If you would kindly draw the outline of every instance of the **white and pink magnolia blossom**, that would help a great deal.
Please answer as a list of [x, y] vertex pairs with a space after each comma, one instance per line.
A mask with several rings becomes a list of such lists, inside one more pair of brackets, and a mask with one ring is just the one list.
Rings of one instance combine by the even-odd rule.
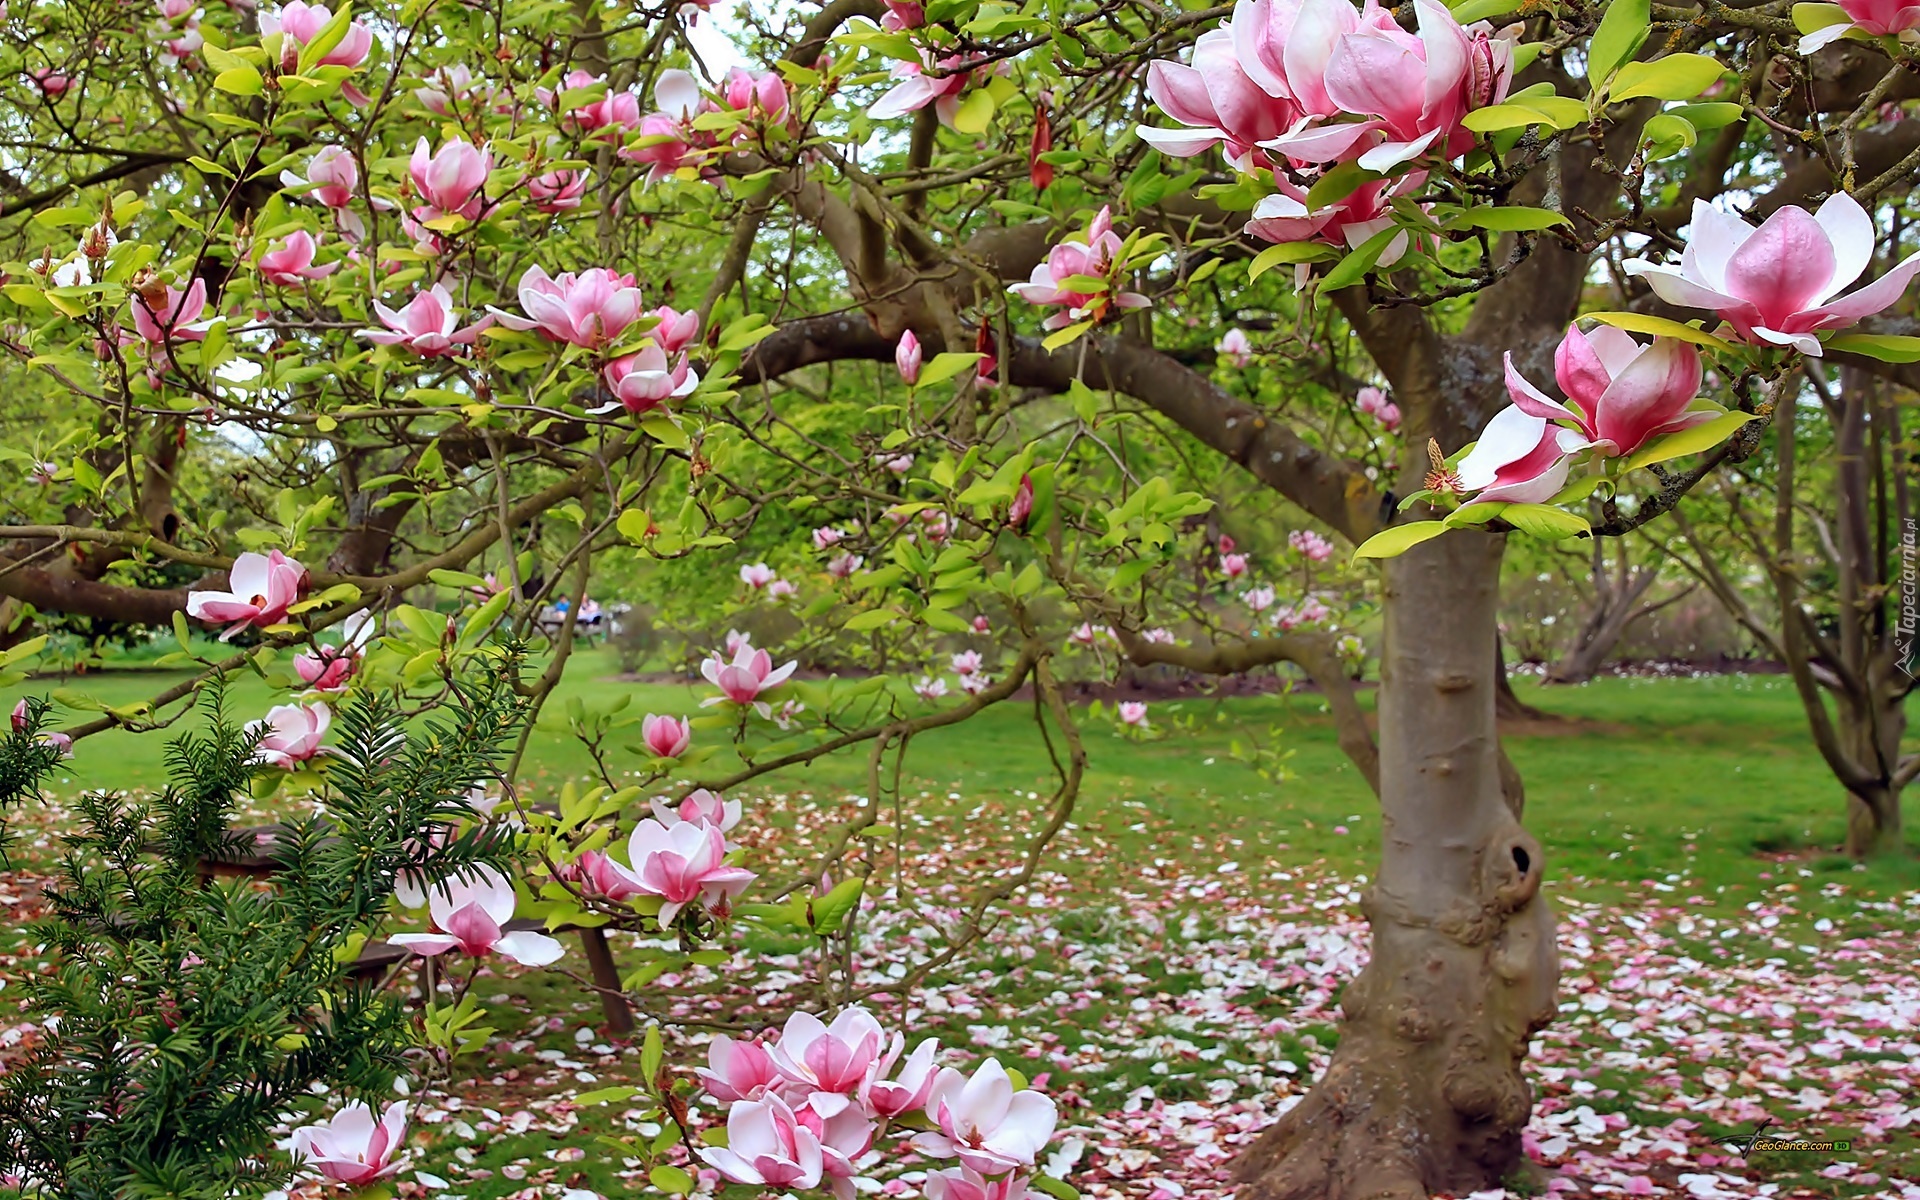
[[942, 1071], [927, 1108], [939, 1131], [914, 1137], [913, 1145], [935, 1158], [958, 1158], [961, 1165], [987, 1176], [1032, 1166], [1051, 1137], [1058, 1116], [1052, 1099], [1033, 1090], [1015, 1091], [1010, 1077], [996, 1059], [988, 1058], [970, 1078], [951, 1068]]
[[470, 220], [478, 217], [487, 203], [482, 189], [493, 166], [489, 150], [461, 139], [450, 139], [436, 152], [431, 151], [427, 139], [423, 137], [418, 140], [409, 162], [409, 176], [414, 190], [429, 211], [416, 207], [413, 215], [423, 222], [445, 215], [459, 215]]
[[729, 70], [719, 98], [726, 108], [776, 122], [786, 119], [789, 97], [785, 82], [777, 71], [753, 72], [736, 65]]
[[734, 656], [739, 654], [743, 647], [750, 647], [751, 639], [749, 634], [737, 630], [729, 629], [723, 641], [725, 655]]
[[1274, 614], [1273, 623], [1283, 630], [1290, 630], [1299, 626], [1316, 624], [1326, 620], [1332, 615], [1331, 609], [1317, 597], [1308, 596], [1297, 605], [1281, 609]]
[[798, 585], [786, 579], [775, 579], [766, 589], [768, 596], [775, 600], [783, 600], [788, 599], [796, 595], [798, 591]]
[[163, 346], [169, 341], [198, 341], [204, 339], [207, 325], [197, 323], [207, 304], [206, 281], [197, 276], [185, 291], [169, 285], [157, 290], [164, 292], [160, 300], [153, 302], [145, 292], [135, 291], [131, 310], [135, 329], [144, 341], [155, 347]]
[[734, 1101], [727, 1115], [727, 1146], [698, 1149], [702, 1159], [731, 1181], [775, 1189], [818, 1187], [825, 1169], [822, 1148], [816, 1134], [801, 1123], [792, 1110], [780, 1097], [769, 1094], [758, 1100]]
[[1253, 348], [1245, 332], [1236, 327], [1227, 331], [1214, 347], [1216, 353], [1236, 368], [1244, 368], [1251, 363], [1253, 356]]
[[583, 885], [590, 892], [613, 902], [623, 902], [643, 893], [626, 875], [617, 869], [614, 861], [609, 855], [599, 851], [584, 851], [573, 863], [565, 865], [559, 873], [561, 878]]
[[703, 1087], [715, 1099], [727, 1103], [745, 1100], [758, 1100], [771, 1093], [777, 1093], [787, 1082], [764, 1046], [756, 1042], [744, 1039], [737, 1040], [723, 1034], [714, 1036], [709, 1045], [708, 1067], [694, 1069]]
[[808, 1012], [794, 1012], [784, 1025], [781, 1036], [770, 1051], [774, 1064], [791, 1083], [808, 1092], [831, 1093], [831, 1099], [821, 1101], [819, 1112], [828, 1117], [846, 1107], [869, 1085], [874, 1074], [888, 1072], [904, 1046], [904, 1036], [896, 1033], [891, 1036], [866, 1009], [852, 1005], [838, 1013], [830, 1025]]
[[1584, 335], [1576, 325], [1570, 326], [1555, 354], [1555, 376], [1572, 406], [1553, 400], [1524, 378], [1513, 364], [1511, 352], [1505, 356], [1506, 384], [1514, 405], [1530, 415], [1571, 424], [1600, 456], [1628, 456], [1654, 438], [1708, 421], [1718, 415], [1717, 409], [1689, 409], [1700, 390], [1704, 372], [1698, 353], [1691, 344], [1672, 338], [1658, 338], [1650, 345], [1642, 345], [1624, 331], [1603, 325]]
[[342, 146], [328, 145], [321, 148], [310, 160], [304, 177], [289, 169], [282, 172], [281, 181], [287, 188], [308, 189], [306, 194], [321, 204], [335, 211], [337, 224], [350, 239], [357, 241], [364, 239], [366, 232], [364, 221], [350, 209], [359, 180], [358, 167], [351, 153]]
[[939, 1077], [938, 1057], [940, 1049], [937, 1039], [927, 1037], [902, 1061], [892, 1079], [884, 1078], [897, 1056], [897, 1051], [871, 1070], [864, 1095], [865, 1105], [881, 1118], [892, 1119], [924, 1107], [931, 1096]]
[[1781, 206], [1757, 228], [1703, 200], [1695, 200], [1689, 238], [1678, 268], [1636, 259], [1624, 263], [1627, 274], [1645, 279], [1656, 295], [1673, 305], [1713, 310], [1750, 343], [1789, 346], [1816, 358], [1823, 353], [1817, 333], [1844, 328], [1897, 303], [1920, 268], [1920, 251], [1910, 255], [1874, 282], [1843, 297], [1838, 295], [1872, 263], [1876, 231], [1871, 217], [1846, 192], [1836, 192], [1814, 214], [1794, 205]]
[[312, 264], [318, 247], [317, 241], [310, 233], [299, 229], [282, 239], [258, 260], [257, 266], [263, 278], [279, 286], [296, 287], [309, 280], [324, 278], [336, 271], [340, 265], [336, 262], [317, 267]]
[[494, 319], [491, 315], [460, 329], [452, 297], [443, 284], [436, 283], [430, 289], [418, 293], [398, 310], [390, 309], [376, 299], [372, 304], [375, 313], [386, 329], [359, 329], [358, 335], [379, 345], [402, 346], [423, 357], [442, 357], [458, 353], [461, 346], [471, 346]]
[[29, 727], [31, 720], [31, 712], [29, 702], [24, 696], [18, 701], [11, 711], [10, 716], [11, 728], [16, 732], [23, 731]]
[[307, 571], [302, 565], [275, 548], [264, 555], [250, 551], [237, 556], [229, 572], [229, 592], [189, 591], [187, 615], [211, 625], [227, 626], [220, 639], [225, 642], [244, 629], [274, 625], [282, 621], [304, 587]]
[[838, 545], [846, 536], [844, 532], [832, 526], [822, 526], [814, 529], [811, 534], [812, 542], [816, 550], [826, 550]]
[[956, 675], [965, 676], [980, 673], [983, 664], [981, 652], [969, 650], [952, 655], [951, 668]]
[[[607, 90], [596, 99], [577, 104], [562, 115], [562, 124], [589, 134], [610, 129], [617, 132], [637, 127], [641, 120], [639, 97], [628, 91]], [[536, 88], [535, 95], [541, 105], [549, 109], [556, 108], [563, 93], [589, 89], [605, 84], [607, 78], [579, 68], [564, 75], [558, 89]]]
[[1368, 385], [1358, 389], [1355, 400], [1358, 411], [1370, 415], [1376, 414], [1388, 401], [1386, 393], [1380, 387]]
[[301, 653], [294, 658], [294, 669], [304, 683], [315, 691], [330, 693], [344, 691], [362, 652], [375, 631], [376, 621], [368, 612], [362, 610], [350, 616], [342, 623], [342, 642], [339, 646], [322, 645]]
[[922, 1187], [927, 1200], [1026, 1200], [1029, 1194], [1027, 1177], [1014, 1172], [996, 1179], [990, 1179], [966, 1167], [955, 1167], [928, 1173]]
[[803, 1126], [812, 1132], [821, 1146], [823, 1175], [836, 1200], [855, 1200], [860, 1165], [869, 1156], [877, 1125], [860, 1107], [835, 1104], [839, 1098], [824, 1092], [814, 1092], [794, 1107], [795, 1116]]
[[936, 59], [924, 58], [920, 61], [894, 60], [890, 68], [892, 76], [900, 81], [868, 109], [868, 116], [876, 121], [896, 118], [932, 105], [941, 123], [952, 128], [965, 89], [977, 80], [992, 73], [992, 69], [985, 67], [967, 68], [968, 59], [961, 55], [950, 55]]
[[895, 475], [905, 475], [914, 466], [915, 456], [909, 453], [896, 455], [879, 455], [873, 460], [889, 472]]
[[1456, 472], [1462, 490], [1478, 493], [1477, 500], [1543, 504], [1557, 494], [1565, 484], [1573, 456], [1589, 445], [1581, 433], [1527, 412], [1515, 404], [1500, 410], [1489, 422], [1472, 450], [1459, 463]]
[[58, 100], [72, 85], [71, 77], [60, 71], [48, 67], [28, 70], [27, 74], [48, 98]]
[[1084, 622], [1070, 634], [1070, 640], [1077, 644], [1092, 647], [1102, 635], [1111, 636], [1111, 632], [1106, 626], [1096, 626], [1089, 622]]
[[917, 0], [884, 0], [886, 11], [881, 18], [881, 27], [890, 32], [898, 32], [922, 27], [925, 23], [924, 5]]
[[703, 98], [698, 81], [687, 70], [672, 69], [662, 72], [655, 86], [654, 99], [662, 111], [643, 116], [637, 130], [639, 136], [619, 151], [622, 158], [652, 166], [646, 182], [650, 185], [688, 165], [698, 152], [715, 144], [714, 136], [692, 128], [692, 120], [703, 111], [717, 111], [718, 106]]
[[47, 460], [35, 461], [29, 471], [28, 476], [29, 482], [39, 486], [48, 486], [54, 482], [60, 470], [59, 463]]
[[668, 826], [651, 817], [639, 821], [629, 838], [630, 867], [611, 860], [608, 865], [640, 894], [657, 897], [663, 902], [657, 917], [662, 928], [671, 924], [682, 910], [697, 901], [710, 911], [720, 913], [758, 877], [754, 873], [725, 863], [728, 847], [721, 829], [705, 822], [678, 821]]
[[1854, 29], [1873, 37], [1895, 37], [1920, 28], [1920, 5], [1907, 0], [1836, 0], [1848, 19], [1819, 29], [1801, 38], [1798, 48], [1801, 55], [1809, 55]]
[[849, 553], [842, 553], [832, 558], [827, 565], [827, 573], [834, 578], [848, 578], [861, 568], [865, 557]]
[[1177, 639], [1172, 631], [1163, 627], [1155, 627], [1144, 630], [1141, 635], [1143, 641], [1152, 644], [1162, 644], [1171, 645], [1176, 643]]
[[517, 293], [524, 316], [490, 308], [504, 326], [516, 330], [537, 330], [553, 340], [575, 344], [589, 350], [602, 349], [618, 340], [625, 330], [642, 315], [642, 297], [633, 277], [602, 268], [551, 276], [538, 265], [529, 267], [518, 282]]
[[690, 309], [683, 312], [666, 305], [662, 305], [643, 315], [653, 317], [657, 323], [648, 333], [649, 338], [669, 354], [678, 354], [692, 344], [699, 335], [700, 327], [700, 313], [696, 310]]
[[656, 819], [663, 825], [670, 826], [682, 822], [711, 825], [726, 834], [738, 825], [742, 817], [742, 803], [738, 800], [727, 800], [708, 789], [700, 788], [688, 794], [676, 807], [657, 797], [650, 802]]
[[1291, 548], [1311, 561], [1326, 561], [1333, 554], [1333, 545], [1325, 538], [1314, 530], [1296, 530], [1289, 534], [1288, 543]]
[[495, 952], [527, 966], [544, 966], [558, 960], [565, 951], [558, 941], [538, 931], [505, 931], [504, 926], [512, 919], [517, 899], [513, 887], [496, 868], [484, 864], [470, 869], [467, 875], [438, 882], [429, 889], [428, 908], [435, 932], [392, 935], [389, 940], [428, 958], [456, 949], [474, 959]]
[[[1084, 321], [1104, 320], [1114, 307], [1123, 310], [1149, 307], [1151, 300], [1137, 293], [1119, 290], [1114, 275], [1125, 267], [1115, 259], [1125, 244], [1112, 229], [1110, 207], [1102, 206], [1081, 238], [1069, 238], [1051, 248], [1046, 261], [1034, 267], [1029, 282], [1012, 285], [1008, 291], [1037, 306], [1065, 308], [1045, 319], [1044, 328], [1056, 329]], [[1066, 289], [1063, 282], [1075, 277], [1106, 279], [1111, 287], [1097, 292], [1082, 292]]]
[[403, 1100], [388, 1104], [377, 1123], [370, 1106], [355, 1100], [343, 1106], [331, 1119], [294, 1129], [287, 1146], [295, 1162], [338, 1184], [355, 1187], [368, 1185], [399, 1172], [406, 1163], [405, 1145], [408, 1105]]
[[958, 684], [961, 690], [971, 695], [979, 695], [991, 686], [991, 677], [983, 673], [976, 673], [957, 677]]
[[527, 182], [530, 205], [539, 212], [554, 214], [579, 207], [584, 196], [588, 180], [579, 170], [564, 169], [550, 171], [530, 177]]
[[449, 116], [457, 107], [466, 107], [475, 101], [483, 101], [492, 95], [492, 85], [484, 80], [477, 80], [466, 63], [455, 63], [437, 68], [427, 76], [424, 85], [414, 90], [414, 97], [430, 111], [439, 116]]
[[670, 357], [659, 345], [649, 342], [636, 352], [609, 361], [602, 373], [603, 381], [618, 402], [592, 410], [597, 413], [619, 408], [638, 415], [663, 407], [667, 400], [680, 398], [693, 393], [700, 381], [699, 374], [691, 369], [688, 356], [683, 353]]
[[777, 578], [776, 572], [767, 564], [762, 562], [743, 565], [739, 568], [739, 578], [751, 589], [757, 591], [765, 588]]
[[1117, 706], [1118, 717], [1122, 724], [1134, 727], [1145, 728], [1148, 724], [1148, 707], [1146, 703], [1135, 701], [1123, 701]]
[[1269, 585], [1250, 589], [1242, 594], [1242, 600], [1253, 613], [1257, 616], [1273, 606], [1277, 598], [1275, 590]]
[[[1397, 197], [1410, 195], [1425, 185], [1427, 172], [1413, 171], [1401, 176], [1364, 182], [1346, 196], [1316, 209], [1308, 208], [1309, 190], [1280, 175], [1274, 175], [1274, 191], [1256, 204], [1244, 232], [1276, 244], [1317, 241], [1345, 250], [1355, 249], [1393, 225], [1392, 204]], [[1403, 257], [1412, 242], [1404, 230], [1390, 240], [1378, 259], [1381, 268], [1391, 267]], [[1304, 281], [1312, 266], [1301, 262], [1296, 273], [1296, 283]]]
[[260, 736], [253, 761], [288, 770], [321, 754], [321, 741], [330, 725], [332, 712], [324, 702], [314, 701], [309, 703], [280, 705], [270, 708], [265, 718], [249, 722], [245, 728], [249, 733], [258, 732]]
[[947, 684], [943, 678], [923, 675], [914, 686], [914, 691], [924, 701], [931, 703], [946, 696], [948, 692]]
[[[277, 14], [262, 14], [258, 21], [262, 37], [278, 33], [283, 36], [282, 58], [283, 68], [289, 71], [297, 69], [300, 50], [312, 42], [332, 19], [334, 14], [326, 4], [307, 4], [301, 0], [289, 0]], [[350, 22], [344, 35], [315, 65], [356, 67], [365, 61], [373, 45], [373, 32], [356, 20]]]
[[1225, 553], [1220, 556], [1219, 566], [1223, 575], [1229, 579], [1234, 579], [1246, 574], [1249, 568], [1248, 556], [1240, 553]]
[[658, 758], [675, 759], [685, 753], [690, 746], [692, 738], [692, 728], [688, 720], [667, 715], [647, 714], [642, 723], [642, 739], [649, 750]]
[[910, 329], [903, 333], [896, 346], [894, 358], [897, 369], [903, 381], [911, 387], [916, 384], [923, 364], [923, 352], [919, 340]]

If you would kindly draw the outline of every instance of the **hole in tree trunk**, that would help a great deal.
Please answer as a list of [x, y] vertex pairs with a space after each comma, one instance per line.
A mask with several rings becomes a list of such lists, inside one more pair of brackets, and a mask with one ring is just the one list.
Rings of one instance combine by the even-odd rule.
[[1516, 867], [1523, 877], [1529, 872], [1531, 863], [1530, 855], [1524, 847], [1514, 846], [1511, 852]]

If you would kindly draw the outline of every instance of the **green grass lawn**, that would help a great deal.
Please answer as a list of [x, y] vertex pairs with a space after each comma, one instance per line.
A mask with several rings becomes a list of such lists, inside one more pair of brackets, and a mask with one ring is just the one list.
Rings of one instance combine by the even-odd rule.
[[[1549, 886], [1604, 898], [1679, 874], [1738, 896], [1768, 869], [1756, 854], [1793, 855], [1818, 873], [1846, 873], [1852, 886], [1870, 895], [1910, 888], [1920, 881], [1911, 857], [1894, 857], [1859, 870], [1833, 853], [1844, 833], [1844, 796], [1812, 748], [1791, 684], [1778, 675], [1665, 679], [1602, 679], [1580, 687], [1543, 689], [1519, 680], [1522, 697], [1570, 720], [1562, 729], [1539, 724], [1506, 739], [1528, 789], [1526, 822], [1547, 849]], [[1373, 799], [1335, 744], [1317, 696], [1174, 700], [1153, 705], [1152, 718], [1167, 734], [1135, 742], [1118, 736], [1110, 717], [1084, 726], [1091, 761], [1078, 817], [1102, 826], [1124, 847], [1143, 807], [1178, 831], [1240, 829], [1278, 863], [1322, 861], [1344, 873], [1365, 872], [1375, 860], [1379, 824]], [[1010, 702], [955, 727], [923, 733], [911, 746], [905, 783], [939, 808], [945, 796], [1051, 791], [1053, 771], [1027, 705]], [[571, 697], [596, 706], [630, 694], [632, 712], [695, 713], [708, 687], [622, 681], [609, 652], [596, 649], [578, 653], [548, 711], [559, 711]], [[64, 787], [148, 788], [161, 781], [166, 734], [112, 731], [83, 741]], [[592, 777], [592, 759], [576, 740], [545, 732], [534, 735], [522, 779], [536, 799], [566, 780]], [[864, 747], [770, 779], [768, 786], [829, 796], [866, 790]], [[110, 670], [68, 681], [64, 686], [117, 706], [152, 695], [181, 677], [163, 672]], [[1232, 751], [1249, 733], [1286, 752], [1289, 778], [1271, 783]], [[234, 713], [255, 716], [270, 702], [263, 683], [243, 675], [230, 690]], [[0, 693], [1, 704], [63, 685], [40, 679]], [[702, 765], [708, 775], [721, 775], [739, 764], [729, 754]], [[200, 720], [190, 712], [176, 729]]]

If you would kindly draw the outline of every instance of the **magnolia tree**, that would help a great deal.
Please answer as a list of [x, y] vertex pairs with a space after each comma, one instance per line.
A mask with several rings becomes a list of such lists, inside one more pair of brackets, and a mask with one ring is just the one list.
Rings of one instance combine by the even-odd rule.
[[[454, 858], [389, 849], [369, 883], [425, 905], [434, 927], [399, 944], [425, 956], [555, 961], [546, 935], [506, 929], [516, 912], [673, 935], [628, 991], [720, 947], [736, 914], [808, 928], [860, 894], [749, 880], [730, 843], [731, 789], [830, 752], [867, 753], [873, 805], [839, 847], [875, 847], [887, 771], [915, 735], [1031, 689], [1061, 782], [1028, 864], [983, 892], [956, 944], [1025, 879], [1070, 810], [1086, 755], [1054, 661], [1081, 652], [1224, 674], [1289, 661], [1319, 681], [1384, 810], [1383, 863], [1365, 902], [1374, 954], [1348, 989], [1330, 1073], [1242, 1158], [1248, 1197], [1411, 1196], [1494, 1186], [1521, 1167], [1529, 1036], [1552, 1016], [1557, 969], [1543, 863], [1494, 729], [1496, 593], [1504, 538], [1611, 538], [1658, 519], [1720, 465], [1747, 459], [1834, 359], [1907, 383], [1920, 349], [1896, 313], [1920, 260], [1900, 252], [1897, 214], [1920, 154], [1920, 122], [1895, 120], [1913, 88], [1912, 9], [1879, 4], [1654, 7], [1632, 0], [1539, 13], [1496, 0], [1387, 9], [1326, 0], [1175, 12], [1122, 0], [853, 0], [750, 18], [752, 66], [713, 76], [685, 48], [701, 6], [408, 5], [201, 9], [168, 0], [149, 12], [64, 5], [8, 12], [6, 352], [34, 435], [9, 449], [21, 481], [0, 574], [14, 629], [59, 614], [173, 628], [199, 679], [254, 669], [288, 694], [249, 739], [271, 782], [325, 790], [334, 694], [402, 696], [409, 711], [448, 703], [528, 638], [552, 649], [517, 693], [531, 717], [558, 685], [597, 579], [659, 589], [725, 579], [718, 615], [784, 607], [797, 653], [820, 647], [915, 680], [799, 681], [752, 639], [712, 647], [706, 714], [571, 710], [543, 718], [586, 740], [607, 778], [548, 812], [514, 799], [517, 832]], [[715, 1042], [705, 1093], [731, 1107], [711, 1166], [745, 1185], [848, 1188], [897, 1130], [958, 1161], [929, 1194], [1015, 1196], [1052, 1121], [1004, 1072], [941, 1077], [850, 1007], [788, 1028], [772, 1046]], [[292, 1145], [333, 1179], [364, 1185], [388, 1173], [402, 1114], [349, 1106]], [[1353, 704], [1340, 625], [1380, 604], [1379, 740]], [[172, 720], [191, 682], [62, 730], [69, 737]], [[493, 818], [434, 795], [405, 837], [427, 847]], [[429, 1011], [421, 1034], [447, 1057], [476, 1036], [459, 1007]], [[1332, 538], [1381, 567], [1373, 585], [1334, 586]], [[826, 973], [842, 1007], [871, 985], [852, 964]], [[27, 712], [16, 755], [44, 757], [45, 713]], [[495, 775], [510, 787], [535, 724], [525, 723]], [[725, 746], [740, 765], [701, 779], [697, 756]], [[352, 933], [381, 929], [392, 908], [347, 914]], [[1222, 527], [1271, 533], [1248, 559]]]

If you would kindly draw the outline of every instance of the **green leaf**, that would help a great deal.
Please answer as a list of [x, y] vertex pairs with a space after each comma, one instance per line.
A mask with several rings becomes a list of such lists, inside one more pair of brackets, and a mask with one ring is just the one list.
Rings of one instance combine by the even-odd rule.
[[1249, 267], [1248, 274], [1249, 281], [1257, 279], [1267, 271], [1279, 265], [1318, 261], [1334, 257], [1336, 252], [1332, 247], [1322, 243], [1310, 242], [1293, 242], [1274, 245], [1262, 251], [1255, 257]]
[[1634, 469], [1707, 450], [1726, 440], [1743, 425], [1758, 418], [1753, 414], [1731, 411], [1692, 428], [1664, 436], [1644, 446], [1627, 460], [1627, 469]]
[[686, 449], [691, 444], [685, 432], [672, 418], [665, 415], [656, 414], [643, 418], [639, 423], [642, 430], [660, 443], [674, 449]]
[[1550, 94], [1512, 98], [1505, 103], [1475, 110], [1462, 117], [1462, 124], [1474, 132], [1487, 133], [1544, 123], [1556, 129], [1568, 129], [1584, 123], [1589, 112], [1581, 101]]
[[1697, 131], [1692, 124], [1680, 116], [1670, 113], [1659, 113], [1649, 118], [1642, 130], [1641, 142], [1648, 147], [1647, 156], [1651, 162], [1666, 159], [1693, 147], [1697, 142]]
[[1028, 1178], [1028, 1185], [1034, 1190], [1041, 1192], [1058, 1200], [1079, 1200], [1080, 1194], [1075, 1188], [1063, 1181], [1044, 1175], [1035, 1175]]
[[944, 352], [935, 355], [933, 359], [924, 364], [915, 386], [928, 387], [951, 379], [973, 366], [983, 357], [978, 352]]
[[229, 179], [236, 178], [233, 172], [226, 167], [200, 156], [190, 155], [187, 159], [188, 163], [205, 175], [219, 175]]
[[1354, 162], [1342, 163], [1327, 171], [1310, 189], [1305, 203], [1310, 212], [1316, 212], [1349, 196], [1361, 185], [1382, 178], [1379, 173], [1368, 171]]
[[576, 1106], [587, 1106], [610, 1102], [618, 1102], [626, 1100], [642, 1092], [641, 1088], [629, 1086], [617, 1086], [581, 1093], [573, 1097], [571, 1102]]
[[331, 18], [299, 52], [297, 71], [301, 74], [308, 74], [317, 68], [321, 61], [338, 46], [347, 34], [352, 17], [352, 7], [350, 3], [341, 3], [338, 10]]
[[216, 89], [227, 93], [244, 96], [252, 96], [261, 94], [263, 90], [263, 79], [259, 71], [250, 66], [242, 65], [221, 71], [215, 78], [213, 82]]
[[1650, 30], [1650, 0], [1610, 0], [1601, 21], [1592, 38], [1588, 53], [1588, 78], [1590, 86], [1596, 91], [1637, 52]]
[[1810, 34], [1835, 24], [1850, 24], [1853, 20], [1840, 5], [1832, 3], [1795, 3], [1792, 9], [1792, 21], [1801, 34]]
[[1070, 343], [1089, 331], [1095, 323], [1091, 321], [1083, 321], [1055, 331], [1043, 339], [1043, 348], [1050, 352]]
[[1468, 209], [1451, 223], [1501, 232], [1535, 232], [1557, 225], [1571, 225], [1570, 221], [1562, 214], [1544, 209], [1520, 206], [1493, 206], [1479, 205]]
[[429, 578], [437, 584], [448, 587], [461, 588], [485, 587], [485, 579], [468, 573], [444, 569], [434, 569], [429, 572]]
[[979, 135], [986, 132], [991, 125], [995, 109], [994, 99], [985, 88], [975, 88], [968, 94], [954, 114], [953, 127], [962, 133]]
[[694, 1190], [694, 1180], [684, 1169], [670, 1165], [662, 1164], [652, 1168], [649, 1173], [649, 1181], [661, 1191], [676, 1195], [688, 1195]]
[[1355, 550], [1353, 559], [1395, 557], [1417, 545], [1447, 532], [1448, 527], [1442, 520], [1415, 522], [1394, 526], [1370, 537]]
[[1710, 101], [1700, 103], [1681, 105], [1668, 110], [1666, 115], [1678, 117], [1686, 121], [1698, 131], [1708, 131], [1720, 128], [1745, 119], [1745, 110], [1741, 104], [1723, 101]]
[[1645, 97], [1667, 100], [1686, 100], [1698, 95], [1724, 76], [1727, 68], [1716, 59], [1700, 54], [1682, 53], [1669, 55], [1651, 62], [1631, 62], [1620, 68], [1609, 91], [1610, 99], [1616, 101]]
[[891, 623], [897, 618], [898, 614], [891, 610], [883, 609], [875, 609], [855, 614], [842, 627], [849, 631], [858, 632], [878, 628]]
[[1501, 518], [1520, 531], [1545, 540], [1562, 540], [1590, 531], [1590, 523], [1582, 516], [1546, 504], [1516, 503], [1507, 505], [1501, 514]]
[[1645, 314], [1625, 312], [1599, 312], [1582, 314], [1586, 317], [1629, 332], [1671, 337], [1717, 350], [1730, 351], [1734, 346], [1725, 340], [1692, 325]]
[[1878, 334], [1846, 333], [1830, 339], [1826, 344], [1826, 349], [1837, 352], [1857, 354], [1886, 362], [1903, 364], [1920, 361], [1920, 337]]
[[1486, 501], [1468, 504], [1447, 516], [1442, 523], [1451, 528], [1458, 528], [1467, 526], [1484, 524], [1499, 516], [1509, 506], [1507, 502], [1495, 501]]
[[1405, 236], [1405, 231], [1391, 225], [1375, 234], [1346, 256], [1330, 270], [1322, 284], [1323, 291], [1333, 291], [1359, 282], [1375, 266], [1390, 244], [1397, 238]]
[[1452, 8], [1455, 20], [1464, 25], [1518, 11], [1523, 7], [1524, 0], [1464, 0]]

